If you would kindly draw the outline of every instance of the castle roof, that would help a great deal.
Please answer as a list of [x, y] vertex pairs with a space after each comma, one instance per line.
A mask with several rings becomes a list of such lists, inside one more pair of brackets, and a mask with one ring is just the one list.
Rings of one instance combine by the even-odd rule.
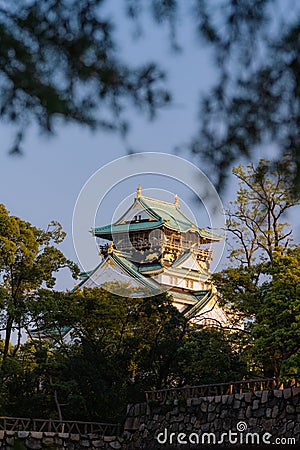
[[[141, 194], [141, 188], [138, 188], [138, 192], [133, 204], [123, 215], [120, 219], [113, 224], [95, 228], [92, 231], [95, 236], [111, 240], [113, 234], [132, 231], [136, 231], [159, 228], [163, 226], [171, 230], [182, 232], [192, 231], [197, 232], [206, 243], [221, 241], [221, 236], [200, 227], [184, 214], [181, 209], [177, 197], [175, 197], [175, 202], [173, 203], [147, 197]], [[143, 219], [137, 220], [138, 215], [143, 212]]]

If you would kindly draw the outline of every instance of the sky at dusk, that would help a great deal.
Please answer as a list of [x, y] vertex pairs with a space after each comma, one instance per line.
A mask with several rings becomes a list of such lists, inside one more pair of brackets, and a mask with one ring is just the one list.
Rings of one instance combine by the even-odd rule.
[[[188, 142], [197, 129], [198, 100], [199, 94], [204, 92], [216, 78], [216, 73], [208, 47], [199, 41], [187, 18], [183, 18], [178, 29], [179, 34], [178, 39], [182, 46], [182, 51], [175, 53], [171, 48], [168, 29], [154, 25], [148, 17], [144, 21], [144, 35], [137, 40], [133, 39], [134, 25], [119, 16], [118, 38], [120, 55], [127, 63], [138, 64], [152, 60], [160, 64], [168, 73], [168, 83], [173, 95], [173, 103], [159, 112], [155, 120], [149, 121], [147, 117], [136, 112], [129, 105], [127, 113], [131, 123], [131, 130], [125, 143], [118, 135], [99, 131], [93, 133], [83, 127], [61, 124], [57, 126], [56, 135], [52, 137], [43, 136], [34, 128], [30, 130], [24, 145], [24, 155], [20, 157], [8, 156], [8, 150], [12, 143], [12, 127], [0, 125], [0, 200], [12, 214], [19, 216], [37, 226], [43, 228], [52, 220], [58, 220], [67, 233], [67, 237], [61, 248], [68, 257], [77, 262], [72, 240], [72, 216], [77, 197], [84, 184], [97, 169], [115, 159], [126, 155], [126, 147], [130, 147], [139, 152], [157, 152], [172, 153], [175, 147]], [[105, 225], [120, 202], [134, 191], [139, 183], [146, 188], [156, 187], [168, 190], [172, 193], [178, 193], [194, 212], [198, 208], [191, 195], [175, 183], [149, 176], [140, 178], [136, 177], [113, 192], [97, 217], [98, 225]], [[226, 191], [222, 193], [222, 199], [225, 205], [233, 198], [236, 185], [232, 177], [228, 183]], [[58, 281], [58, 288], [62, 289], [71, 288], [75, 282], [64, 276]], [[290, 219], [295, 227], [295, 238], [299, 241], [300, 234], [296, 211]], [[192, 159], [190, 153], [183, 153], [179, 155], [193, 162], [201, 168], [201, 161]], [[197, 219], [200, 226], [209, 226], [206, 216], [203, 224], [198, 214]], [[258, 154], [258, 158], [271, 154], [262, 149]], [[111, 3], [116, 6], [116, 1]]]

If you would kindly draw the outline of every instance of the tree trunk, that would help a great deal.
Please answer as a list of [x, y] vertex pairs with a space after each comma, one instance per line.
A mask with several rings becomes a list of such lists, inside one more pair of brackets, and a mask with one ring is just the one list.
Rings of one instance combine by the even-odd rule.
[[11, 336], [13, 324], [13, 320], [12, 316], [9, 315], [7, 321], [6, 330], [4, 347], [3, 354], [3, 360], [2, 364], [4, 363], [8, 355], [9, 347]]

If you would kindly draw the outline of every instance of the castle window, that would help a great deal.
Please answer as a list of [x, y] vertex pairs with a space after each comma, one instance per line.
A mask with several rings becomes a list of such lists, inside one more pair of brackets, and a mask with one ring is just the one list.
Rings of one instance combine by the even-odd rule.
[[185, 282], [187, 289], [189, 286], [189, 280], [187, 279], [186, 278]]
[[193, 289], [194, 285], [194, 284], [193, 280], [190, 280], [190, 288]]

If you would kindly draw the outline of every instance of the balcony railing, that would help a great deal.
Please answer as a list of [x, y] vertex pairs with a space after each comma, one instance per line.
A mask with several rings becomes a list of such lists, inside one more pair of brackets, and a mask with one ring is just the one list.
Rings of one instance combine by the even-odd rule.
[[[159, 248], [161, 253], [164, 249], [169, 248], [181, 251], [185, 251], [193, 248], [198, 257], [205, 259], [212, 259], [213, 252], [210, 250], [204, 249], [199, 246], [191, 247], [189, 244], [185, 243], [180, 244], [180, 243], [164, 240], [158, 240], [154, 242], [146, 240], [139, 240], [130, 242], [126, 241], [121, 241], [116, 243], [116, 249], [123, 251], [130, 250], [133, 248], [137, 250], [148, 250], [152, 249], [154, 251]], [[104, 245], [99, 245], [99, 248], [102, 253], [107, 254], [109, 247], [109, 243]]]
[[61, 433], [86, 434], [96, 434], [100, 436], [116, 436], [120, 435], [121, 429], [121, 424], [76, 421], [61, 421], [49, 419], [49, 420], [40, 419], [5, 417], [0, 417], [0, 430], [11, 431], [27, 431], [48, 432]]
[[210, 396], [235, 394], [239, 393], [267, 390], [277, 390], [284, 389], [288, 387], [299, 387], [300, 383], [298, 379], [294, 378], [283, 380], [276, 378], [266, 378], [262, 379], [230, 382], [226, 383], [210, 384], [195, 386], [188, 386], [181, 388], [175, 388], [159, 390], [145, 391], [146, 401], [153, 400], [163, 403], [170, 400], [186, 398], [198, 398]]

